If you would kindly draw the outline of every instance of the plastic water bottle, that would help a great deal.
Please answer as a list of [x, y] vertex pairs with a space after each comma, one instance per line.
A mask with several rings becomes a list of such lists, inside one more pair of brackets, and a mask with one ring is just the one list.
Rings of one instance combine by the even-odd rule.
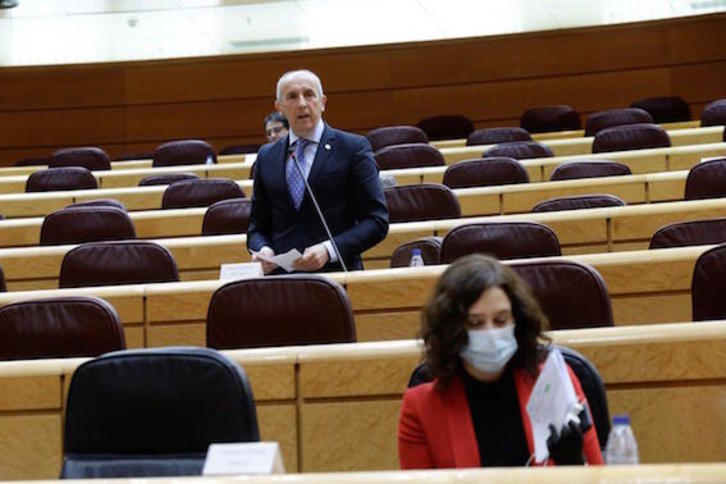
[[605, 461], [609, 465], [623, 465], [628, 464], [633, 465], [639, 463], [638, 448], [630, 423], [630, 419], [628, 415], [619, 415], [613, 417], [613, 426], [609, 434], [606, 449]]
[[412, 249], [412, 254], [409, 265], [411, 267], [415, 267], [424, 266], [424, 262], [421, 254], [421, 250], [419, 249]]
[[208, 154], [206, 158], [205, 163], [207, 165], [213, 165], [214, 163], [214, 159], [212, 155], [213, 154]]

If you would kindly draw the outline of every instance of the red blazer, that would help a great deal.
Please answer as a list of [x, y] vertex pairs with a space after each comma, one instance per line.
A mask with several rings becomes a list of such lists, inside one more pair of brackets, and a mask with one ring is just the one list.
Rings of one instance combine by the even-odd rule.
[[[473, 424], [464, 385], [460, 377], [455, 377], [448, 388], [444, 391], [434, 390], [434, 382], [419, 385], [405, 392], [400, 416], [398, 434], [399, 461], [402, 469], [480, 467], [481, 463]], [[534, 454], [534, 447], [531, 423], [526, 411], [526, 405], [536, 380], [529, 373], [522, 370], [515, 370], [513, 373], [527, 442], [530, 454]], [[601, 451], [594, 426], [585, 433], [583, 447], [586, 460], [589, 464], [603, 464]], [[568, 365], [568, 371], [577, 395], [580, 401], [586, 401], [579, 381]]]

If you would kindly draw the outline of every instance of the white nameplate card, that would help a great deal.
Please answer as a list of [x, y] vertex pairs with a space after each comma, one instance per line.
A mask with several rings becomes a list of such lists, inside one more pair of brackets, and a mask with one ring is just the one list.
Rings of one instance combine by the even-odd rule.
[[244, 279], [263, 277], [264, 275], [261, 263], [257, 262], [246, 263], [222, 264], [220, 268], [220, 275], [219, 279], [223, 281], [239, 280]]
[[254, 442], [250, 443], [240, 443], [210, 444], [202, 472], [203, 476], [241, 475], [252, 474], [262, 475], [271, 474], [281, 474], [285, 473], [278, 442]]

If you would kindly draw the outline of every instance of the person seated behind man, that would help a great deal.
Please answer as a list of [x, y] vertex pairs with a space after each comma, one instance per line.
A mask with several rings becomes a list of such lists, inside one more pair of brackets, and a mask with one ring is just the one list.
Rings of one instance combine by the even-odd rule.
[[289, 123], [285, 116], [279, 112], [273, 112], [265, 117], [263, 124], [265, 135], [269, 143], [274, 142], [288, 135]]
[[[526, 405], [548, 350], [542, 333], [548, 322], [536, 301], [513, 271], [495, 259], [477, 254], [461, 258], [452, 263], [442, 275], [422, 314], [422, 334], [425, 347], [425, 359], [435, 380], [408, 389], [404, 395], [398, 430], [399, 460], [402, 469], [495, 466], [519, 466], [529, 464], [534, 451], [532, 428], [526, 409]], [[568, 372], [578, 399], [585, 407], [580, 414], [580, 425], [572, 422], [558, 431], [552, 426], [548, 446], [552, 463], [561, 465], [602, 464], [603, 459], [586, 400], [577, 377], [568, 366]]]

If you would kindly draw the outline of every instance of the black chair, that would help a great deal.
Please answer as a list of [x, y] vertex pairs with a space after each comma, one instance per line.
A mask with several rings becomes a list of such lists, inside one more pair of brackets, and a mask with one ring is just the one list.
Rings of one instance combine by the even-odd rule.
[[631, 124], [654, 123], [652, 116], [646, 111], [636, 108], [618, 108], [600, 111], [591, 114], [587, 117], [585, 125], [585, 137], [594, 136], [600, 131], [607, 128]]
[[551, 181], [599, 177], [631, 175], [631, 169], [626, 165], [618, 162], [605, 160], [599, 161], [590, 161], [584, 160], [582, 161], [576, 161], [568, 162], [558, 165], [553, 171], [550, 177]]
[[154, 167], [184, 165], [202, 164], [209, 163], [213, 164], [217, 162], [216, 154], [210, 144], [201, 140], [189, 139], [167, 142], [157, 147], [154, 152], [152, 166]]
[[443, 185], [430, 183], [425, 183], [416, 185], [407, 185], [390, 187], [383, 190], [389, 212], [389, 219], [391, 223], [432, 220], [450, 218], [459, 218], [461, 214], [460, 206], [457, 198], [451, 189]]
[[40, 234], [40, 245], [76, 244], [90, 242], [135, 239], [136, 235], [134, 225], [126, 211], [113, 206], [101, 205], [64, 208], [48, 214], [43, 221]]
[[62, 191], [71, 190], [94, 189], [98, 188], [97, 180], [89, 170], [83, 167], [71, 166], [39, 170], [29, 175], [26, 182], [25, 192]]
[[248, 228], [251, 211], [251, 200], [246, 198], [232, 198], [213, 203], [206, 211], [203, 219], [202, 228], [202, 235], [217, 235], [246, 233]]
[[[721, 99], [712, 102], [705, 106], [701, 118], [701, 126], [704, 127], [709, 126], [726, 125], [726, 99]], [[726, 137], [726, 130], [725, 135]]]
[[661, 228], [651, 237], [649, 249], [680, 247], [696, 245], [701, 245], [720, 244], [726, 242], [726, 218], [719, 218], [715, 219], [690, 221], [673, 223]]
[[595, 194], [591, 195], [575, 196], [555, 198], [540, 202], [533, 207], [532, 212], [543, 212], [597, 208], [605, 207], [626, 206], [625, 201], [613, 195], [607, 194]]
[[398, 144], [385, 147], [375, 152], [375, 160], [380, 170], [385, 170], [432, 166], [445, 166], [445, 161], [443, 156], [438, 149], [428, 144], [420, 143], [412, 143], [408, 144]]
[[689, 121], [691, 120], [691, 113], [689, 104], [683, 98], [675, 96], [667, 97], [655, 97], [642, 99], [634, 102], [629, 106], [632, 108], [639, 108], [648, 112], [653, 118], [655, 123], [661, 124], [666, 123]]
[[448, 166], [444, 173], [443, 184], [452, 189], [526, 183], [530, 182], [528, 172], [520, 162], [512, 158], [504, 157], [493, 157], [480, 159], [461, 161]]
[[472, 132], [467, 138], [466, 146], [479, 145], [484, 145], [518, 141], [532, 141], [532, 137], [525, 129], [517, 127], [502, 127], [498, 128], [488, 128], [478, 129]]
[[375, 129], [370, 131], [366, 136], [371, 144], [372, 150], [375, 152], [385, 147], [394, 145], [416, 143], [428, 143], [428, 138], [425, 132], [418, 127], [406, 125], [401, 125], [397, 126], [388, 126]]
[[726, 157], [720, 158], [701, 162], [690, 169], [686, 180], [685, 195], [685, 199], [689, 200], [726, 197]]
[[542, 106], [529, 109], [523, 113], [520, 119], [520, 126], [530, 133], [542, 133], [563, 131], [576, 130], [582, 129], [579, 114], [571, 106], [565, 105], [553, 105], [551, 106]]
[[440, 140], [466, 138], [474, 130], [474, 126], [471, 120], [465, 116], [456, 114], [457, 115], [439, 115], [425, 118], [419, 121], [416, 126], [425, 132], [430, 140]]
[[212, 443], [260, 441], [253, 394], [244, 371], [235, 363], [213, 350], [201, 348], [165, 348], [112, 352], [84, 363], [74, 373], [69, 387], [64, 435], [64, 452], [61, 479], [200, 475], [208, 447]]
[[535, 141], [520, 141], [516, 142], [509, 142], [499, 144], [487, 149], [482, 155], [483, 158], [500, 157], [509, 157], [518, 160], [538, 158], [552, 157], [555, 156], [548, 146]]
[[592, 147], [592, 152], [597, 153], [617, 151], [626, 151], [644, 149], [670, 147], [671, 144], [669, 136], [663, 128], [655, 124], [630, 124], [623, 126], [616, 126], [600, 130], [595, 136]]
[[192, 179], [177, 181], [168, 186], [163, 193], [162, 202], [162, 209], [168, 209], [202, 207], [207, 207], [219, 201], [235, 198], [243, 198], [245, 195], [238, 183], [233, 180], [220, 178], [212, 178], [210, 179]]
[[701, 254], [695, 264], [692, 280], [691, 291], [693, 321], [700, 321], [726, 319], [726, 280], [726, 245], [719, 245]]
[[92, 171], [97, 170], [111, 170], [110, 158], [107, 153], [103, 150], [97, 147], [79, 147], [77, 148], [67, 148], [58, 150], [54, 152], [48, 162], [48, 168], [80, 166]]

